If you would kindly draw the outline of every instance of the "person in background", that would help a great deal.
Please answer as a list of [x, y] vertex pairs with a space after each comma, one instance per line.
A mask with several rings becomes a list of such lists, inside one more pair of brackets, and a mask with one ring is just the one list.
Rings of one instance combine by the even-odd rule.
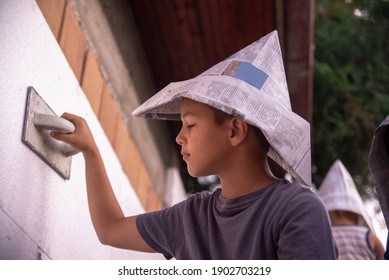
[[[368, 163], [377, 194], [379, 202], [381, 206], [387, 228], [389, 229], [389, 114], [384, 121], [380, 125], [376, 130], [372, 140], [371, 147], [369, 152]], [[389, 260], [389, 231], [388, 235], [386, 247], [386, 251], [384, 257], [387, 260]]]
[[336, 160], [327, 173], [319, 188], [318, 193], [325, 205], [328, 211], [332, 227], [332, 231], [338, 247], [339, 253], [339, 259], [344, 260], [364, 260], [383, 259], [384, 255], [384, 247], [376, 235], [362, 200], [358, 192], [351, 176], [340, 160]]

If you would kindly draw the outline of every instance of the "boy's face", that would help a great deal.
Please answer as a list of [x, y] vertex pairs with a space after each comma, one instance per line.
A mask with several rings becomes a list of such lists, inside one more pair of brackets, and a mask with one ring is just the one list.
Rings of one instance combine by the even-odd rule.
[[218, 175], [228, 163], [228, 156], [230, 145], [228, 139], [229, 131], [227, 122], [218, 125], [215, 120], [215, 114], [212, 108], [207, 105], [188, 99], [181, 100], [181, 111], [182, 127], [176, 138], [177, 143], [181, 146], [181, 153], [187, 164], [188, 171], [191, 176], [197, 176]]

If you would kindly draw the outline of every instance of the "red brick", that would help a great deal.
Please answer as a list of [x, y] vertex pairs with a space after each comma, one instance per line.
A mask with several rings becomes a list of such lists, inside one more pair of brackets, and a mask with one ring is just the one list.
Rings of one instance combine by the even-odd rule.
[[144, 165], [142, 163], [139, 170], [138, 179], [138, 184], [136, 188], [136, 191], [140, 200], [142, 204], [146, 210], [149, 208], [149, 203], [151, 199], [152, 193], [154, 190], [150, 182], [149, 177], [146, 170]]
[[150, 192], [147, 205], [146, 206], [146, 210], [147, 212], [161, 210], [162, 208], [162, 202], [160, 198], [154, 189], [153, 188]]
[[118, 111], [118, 107], [112, 96], [112, 95], [107, 86], [105, 86], [102, 95], [101, 105], [99, 115], [99, 119], [102, 126], [112, 146], [114, 145], [116, 131], [118, 120], [121, 117]]
[[128, 131], [127, 127], [123, 119], [119, 118], [118, 118], [116, 126], [116, 129], [114, 138], [113, 147], [118, 158], [122, 165], [124, 164], [126, 158], [127, 144], [128, 138], [130, 137]]
[[90, 103], [93, 110], [97, 116], [99, 115], [101, 103], [102, 96], [104, 87], [104, 81], [100, 71], [99, 65], [92, 49], [89, 49], [87, 55], [85, 63], [85, 67], [83, 72], [81, 86]]
[[64, 20], [60, 38], [59, 39], [59, 43], [65, 56], [67, 59], [78, 81], [80, 81], [84, 62], [85, 54], [87, 47], [86, 39], [82, 28], [69, 2], [66, 6]]
[[144, 164], [138, 151], [128, 132], [127, 127], [122, 119], [118, 117], [117, 127], [113, 147], [123, 167], [124, 171], [132, 185], [145, 209], [156, 209], [154, 210], [162, 209], [162, 202], [156, 194]]
[[60, 30], [62, 23], [64, 15], [65, 10], [66, 0], [36, 0], [36, 4], [37, 3], [49, 26], [57, 40], [58, 42], [60, 34]]
[[124, 172], [125, 172], [135, 190], [137, 191], [139, 187], [140, 172], [143, 164], [140, 156], [132, 139], [128, 138], [126, 144], [125, 159], [123, 165]]

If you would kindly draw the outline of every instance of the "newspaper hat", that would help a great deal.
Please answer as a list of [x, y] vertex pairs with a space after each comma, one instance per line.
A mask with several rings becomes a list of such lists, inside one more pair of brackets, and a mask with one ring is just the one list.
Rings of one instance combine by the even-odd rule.
[[389, 228], [389, 114], [384, 121], [380, 125], [375, 132], [375, 134], [373, 137], [368, 159], [368, 163], [371, 175], [374, 182], [378, 198], [385, 220], [388, 230]]
[[268, 155], [286, 171], [297, 180], [310, 186], [311, 182], [310, 124], [292, 111], [283, 62], [277, 31], [273, 31], [192, 79], [171, 83], [141, 105], [133, 112], [133, 116], [157, 119], [180, 120], [180, 98], [188, 98], [208, 105], [232, 115], [241, 117], [248, 123], [261, 129], [271, 146]]
[[339, 210], [352, 212], [360, 216], [359, 224], [367, 226], [373, 231], [374, 231], [370, 218], [351, 176], [340, 160], [336, 160], [330, 168], [318, 190], [318, 194], [323, 201], [328, 211], [332, 211]]

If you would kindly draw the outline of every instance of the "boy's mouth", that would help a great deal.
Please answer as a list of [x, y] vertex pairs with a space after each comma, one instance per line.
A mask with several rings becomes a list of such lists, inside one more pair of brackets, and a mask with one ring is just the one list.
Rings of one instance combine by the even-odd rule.
[[185, 161], [189, 159], [190, 155], [189, 153], [181, 152], [183, 160]]

